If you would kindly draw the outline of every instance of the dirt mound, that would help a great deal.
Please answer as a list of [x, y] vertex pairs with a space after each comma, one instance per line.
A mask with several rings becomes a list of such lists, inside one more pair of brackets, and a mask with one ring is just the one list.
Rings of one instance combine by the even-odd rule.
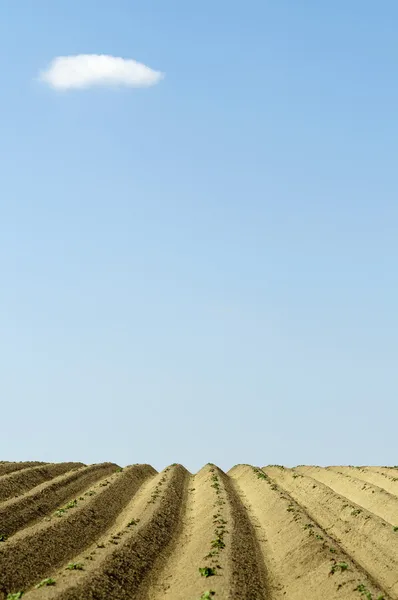
[[277, 465], [261, 468], [240, 464], [226, 473], [210, 463], [193, 476], [181, 465], [172, 465], [158, 474], [150, 465], [133, 465], [123, 469], [112, 463], [85, 466], [81, 463], [41, 464], [43, 463], [0, 463], [0, 600], [22, 591], [28, 600], [99, 600], [112, 598], [136, 600], [302, 600], [398, 600], [398, 471], [384, 467], [298, 467], [292, 470]]

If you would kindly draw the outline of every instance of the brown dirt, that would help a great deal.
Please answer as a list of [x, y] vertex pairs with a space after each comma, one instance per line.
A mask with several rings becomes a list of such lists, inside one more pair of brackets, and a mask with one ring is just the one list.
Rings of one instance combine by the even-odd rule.
[[[112, 537], [104, 548], [97, 549], [92, 562], [85, 561], [84, 570], [67, 574], [57, 587], [47, 593], [48, 599], [53, 598], [60, 600], [73, 600], [91, 597], [99, 599], [117, 598], [134, 600], [144, 598], [145, 580], [158, 560], [160, 554], [165, 551], [179, 531], [181, 506], [183, 505], [189, 474], [183, 466], [175, 465], [157, 476], [155, 481], [146, 487], [145, 492], [130, 509], [139, 521], [136, 525], [125, 527]], [[30, 595], [34, 599], [38, 592], [34, 591]], [[158, 488], [159, 494], [153, 493]]]
[[84, 463], [77, 463], [69, 462], [71, 463], [48, 464], [48, 465], [32, 467], [8, 474], [0, 478], [0, 501], [4, 501], [22, 494], [42, 483], [67, 472], [68, 471], [82, 467]]
[[[75, 466], [18, 491], [21, 496], [0, 503], [0, 535], [5, 533], [10, 538], [0, 544], [0, 600], [4, 600], [8, 593], [24, 591], [27, 600], [349, 600], [398, 600], [398, 532], [393, 529], [398, 523], [398, 470], [384, 467], [300, 467], [293, 469], [272, 466], [261, 469], [239, 464], [226, 474], [212, 464], [193, 475], [180, 465], [172, 465], [159, 474], [150, 465], [135, 465], [114, 473], [117, 466], [109, 463], [86, 467]], [[13, 474], [23, 485], [32, 480], [29, 471], [57, 466], [25, 464]], [[56, 585], [34, 589], [35, 584], [48, 577], [54, 579]], [[214, 575], [202, 577], [199, 568], [212, 568]], [[6, 471], [0, 481], [8, 481], [13, 472]], [[82, 568], [68, 569], [70, 562]], [[9, 463], [0, 463], [0, 467], [6, 470]], [[53, 513], [63, 507], [58, 517]]]
[[318, 467], [302, 467], [295, 470], [298, 472], [307, 475], [327, 485], [333, 490], [353, 502], [375, 514], [394, 526], [398, 523], [398, 497], [391, 494], [384, 489], [368, 482], [367, 483], [360, 479], [349, 474]]
[[[250, 522], [230, 480], [221, 470], [212, 465], [207, 465], [194, 477], [189, 478], [188, 497], [182, 519], [181, 533], [163, 560], [159, 562], [150, 583], [145, 600], [185, 600], [189, 598], [199, 598], [210, 587], [219, 599], [251, 598], [255, 600], [264, 600], [266, 595], [264, 568]], [[218, 538], [218, 532], [222, 534], [222, 540], [225, 547], [217, 550], [217, 555], [208, 556], [212, 550], [212, 541]], [[215, 574], [208, 578], [201, 576], [199, 569], [206, 567], [214, 569]]]
[[[308, 598], [312, 600], [347, 600], [353, 598], [353, 589], [362, 583], [377, 597], [381, 592], [367, 576], [323, 529], [285, 492], [275, 485], [275, 481], [270, 478], [264, 480], [254, 468], [246, 465], [240, 465], [233, 468], [228, 474], [235, 483], [238, 492], [254, 526], [269, 576], [270, 597], [276, 600], [287, 598], [291, 600], [300, 600]], [[332, 574], [333, 566], [344, 563], [348, 568], [343, 571], [338, 566]], [[329, 552], [331, 547], [337, 551], [333, 553]]]
[[0, 593], [16, 590], [25, 589], [45, 577], [50, 570], [73, 558], [75, 554], [87, 547], [114, 522], [119, 512], [136, 492], [144, 480], [156, 472], [148, 464], [132, 467], [109, 477], [109, 485], [99, 485], [92, 487], [96, 494], [85, 497], [89, 499], [79, 501], [75, 507], [68, 510], [60, 517], [56, 516], [23, 530], [1, 545], [0, 550]]
[[373, 484], [378, 487], [385, 490], [391, 494], [398, 497], [398, 473], [389, 470], [378, 468], [348, 467], [329, 467], [328, 470], [342, 473], [343, 474], [350, 475], [365, 482]]
[[317, 522], [364, 571], [392, 598], [398, 599], [398, 535], [389, 524], [361, 506], [350, 501], [345, 497], [340, 495], [324, 484], [308, 476], [300, 474], [291, 469], [283, 469], [276, 467], [266, 467], [262, 470], [272, 478], [299, 504], [306, 510], [313, 520]]
[[117, 465], [110, 463], [104, 463], [81, 468], [69, 473], [57, 477], [36, 487], [24, 495], [0, 504], [0, 521], [1, 533], [9, 537], [27, 525], [31, 525], [39, 519], [47, 515], [66, 502], [72, 497], [77, 496], [89, 486], [105, 476], [110, 475], [118, 469]]
[[4, 475], [24, 469], [31, 467], [44, 465], [49, 463], [33, 461], [25, 462], [12, 462], [2, 461], [0, 464], [0, 476]]

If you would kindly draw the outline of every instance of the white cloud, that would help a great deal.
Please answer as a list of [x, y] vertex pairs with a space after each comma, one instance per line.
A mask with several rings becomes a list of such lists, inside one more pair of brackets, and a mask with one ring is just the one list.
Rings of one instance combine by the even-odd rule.
[[57, 90], [80, 89], [96, 86], [114, 86], [147, 87], [154, 85], [160, 81], [164, 76], [161, 72], [155, 71], [143, 64], [131, 59], [126, 59], [108, 55], [83, 54], [71, 56], [62, 56], [54, 58], [48, 68], [40, 73], [39, 79]]

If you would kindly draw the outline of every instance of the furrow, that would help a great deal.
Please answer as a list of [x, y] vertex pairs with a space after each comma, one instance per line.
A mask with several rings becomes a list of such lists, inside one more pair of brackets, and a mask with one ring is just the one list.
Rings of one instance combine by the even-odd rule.
[[383, 519], [394, 527], [398, 522], [398, 498], [392, 495], [383, 489], [372, 484], [363, 481], [349, 474], [318, 467], [299, 467], [294, 471], [310, 476], [314, 479], [323, 483], [339, 494]]
[[[235, 491], [227, 476], [213, 465], [208, 465], [195, 477], [195, 490], [191, 487], [193, 478], [184, 468], [177, 466], [172, 469], [162, 496], [157, 496], [155, 487], [151, 485], [140, 500], [141, 508], [132, 505], [129, 511], [133, 524], [130, 528], [126, 528], [126, 519], [118, 524], [124, 528], [111, 538], [117, 547], [95, 548], [92, 563], [80, 557], [74, 560], [82, 560], [83, 571], [70, 573], [66, 570], [51, 575], [57, 582], [53, 589], [45, 590], [45, 600], [80, 600], [89, 597], [99, 600], [112, 597], [131, 600], [171, 598], [175, 599], [200, 598], [205, 591], [215, 590], [215, 600], [245, 598], [264, 600], [267, 596], [256, 546], [251, 525]], [[186, 528], [187, 508], [193, 508], [195, 504], [193, 520]], [[28, 600], [35, 600], [38, 591], [28, 592]], [[156, 503], [151, 506], [151, 497]], [[177, 550], [178, 558], [173, 555]], [[194, 517], [199, 516], [199, 523]], [[177, 565], [177, 572], [172, 568]]]
[[20, 462], [9, 462], [5, 461], [0, 463], [0, 476], [6, 475], [12, 472], [20, 471], [20, 470], [37, 466], [49, 464], [48, 463], [36, 461]]
[[79, 570], [69, 570], [65, 565], [63, 570], [53, 575], [56, 585], [52, 589], [46, 588], [43, 593], [33, 590], [26, 595], [27, 599], [32, 600], [40, 597], [40, 600], [80, 600], [86, 598], [93, 598], [97, 600], [113, 598], [134, 600], [145, 598], [148, 577], [157, 566], [162, 556], [178, 534], [181, 524], [181, 511], [184, 504], [189, 480], [189, 472], [179, 464], [168, 468], [157, 476], [137, 494], [137, 501], [132, 501], [119, 524], [114, 535], [98, 541], [96, 548], [86, 558], [78, 557], [83, 568]]
[[[230, 535], [228, 530], [231, 523], [231, 517], [228, 504], [225, 500], [226, 492], [218, 470], [211, 465], [206, 465], [194, 476], [190, 476], [187, 485], [187, 497], [182, 513], [180, 532], [164, 557], [158, 564], [158, 568], [153, 570], [148, 580], [146, 600], [181, 600], [200, 598], [204, 590], [211, 587], [215, 592], [216, 598], [226, 598], [228, 579], [226, 571], [227, 559], [230, 549]], [[218, 539], [219, 547], [214, 547], [213, 542]]]
[[145, 480], [154, 475], [156, 471], [148, 465], [135, 465], [109, 477], [108, 481], [101, 482], [79, 499], [74, 499], [50, 518], [23, 530], [1, 545], [0, 550], [0, 596], [11, 592], [23, 590], [45, 577], [49, 571], [59, 566], [87, 547], [114, 523], [118, 514], [134, 495]]
[[301, 600], [306, 597], [315, 600], [359, 600], [358, 587], [362, 586], [376, 598], [380, 597], [383, 592], [351, 558], [306, 512], [286, 491], [276, 485], [275, 481], [257, 468], [246, 465], [238, 465], [228, 473], [235, 484], [236, 489], [251, 519], [268, 572], [270, 600]]
[[251, 600], [264, 600], [269, 599], [267, 574], [260, 547], [248, 514], [239, 496], [231, 479], [221, 471], [229, 502], [232, 520], [230, 565], [231, 581], [227, 598], [233, 600], [240, 598], [247, 598]]
[[383, 589], [395, 600], [398, 599], [398, 535], [391, 526], [383, 520], [366, 510], [350, 503], [346, 498], [338, 494], [324, 484], [306, 475], [298, 473], [293, 470], [275, 467], [264, 467], [263, 471], [287, 492], [291, 495], [328, 534], [334, 537], [339, 544], [370, 576]]
[[397, 497], [398, 497], [398, 474], [382, 468], [362, 467], [344, 467], [333, 466], [327, 468], [327, 470], [352, 476], [364, 482], [372, 484], [384, 490]]
[[23, 470], [3, 476], [0, 480], [0, 501], [8, 500], [13, 497], [18, 496], [30, 490], [36, 486], [55, 477], [85, 465], [83, 463], [73, 462], [65, 462], [27, 468]]
[[102, 463], [81, 468], [57, 477], [36, 487], [25, 495], [5, 502], [0, 505], [0, 534], [9, 537], [26, 526], [31, 525], [42, 517], [47, 515], [69, 499], [85, 491], [88, 487], [102, 478], [110, 475], [117, 470], [118, 466], [113, 463]]

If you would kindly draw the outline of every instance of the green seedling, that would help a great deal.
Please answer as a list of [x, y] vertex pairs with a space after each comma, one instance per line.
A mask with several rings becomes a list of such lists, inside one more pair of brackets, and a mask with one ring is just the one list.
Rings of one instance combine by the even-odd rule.
[[77, 506], [77, 500], [75, 499], [66, 504], [65, 506], [59, 509], [55, 512], [55, 516], [61, 517], [62, 516], [66, 513], [67, 510], [74, 508]]
[[134, 526], [132, 525], [137, 525], [139, 521], [139, 519], [132, 519], [127, 525], [127, 527]]
[[202, 595], [200, 599], [201, 600], [210, 600], [216, 593], [215, 591], [211, 590], [207, 591], [205, 591]]
[[318, 540], [324, 540], [323, 536], [322, 536], [318, 534], [316, 536], [317, 541]]
[[208, 577], [217, 575], [216, 574], [216, 572], [214, 568], [205, 566], [207, 567], [199, 568], [200, 575], [207, 578]]
[[[398, 530], [398, 526], [394, 526], [393, 529], [394, 532], [397, 532]], [[3, 541], [1, 539], [0, 537], [0, 541]]]
[[218, 538], [214, 540], [212, 540], [211, 545], [212, 548], [218, 548], [222, 549], [225, 548], [225, 544], [222, 539]]
[[259, 469], [254, 467], [253, 470], [255, 474], [256, 474], [259, 479], [265, 479], [265, 480], [269, 479], [267, 475], [262, 471]]
[[44, 586], [51, 586], [56, 584], [56, 582], [54, 579], [50, 578], [45, 578], [47, 579], [44, 579], [34, 587], [37, 589], [40, 588]]
[[362, 511], [361, 509], [356, 509], [352, 511], [351, 514], [351, 515], [355, 516], [359, 515]]
[[[353, 590], [361, 593], [361, 596], [363, 596], [368, 600], [373, 600], [373, 598], [372, 594], [367, 588], [364, 584], [360, 584]], [[377, 600], [385, 600], [385, 598], [383, 594], [382, 594], [377, 597]]]
[[304, 525], [303, 529], [305, 529], [306, 530], [314, 527], [314, 524], [310, 523], [306, 523], [308, 524]]
[[336, 553], [336, 549], [332, 547], [329, 548], [329, 549], [331, 553]]
[[84, 568], [83, 564], [81, 563], [69, 563], [66, 569], [71, 570], [83, 570]]
[[19, 600], [22, 596], [24, 592], [22, 591], [18, 591], [20, 592], [13, 593], [9, 593], [6, 598], [6, 600]]
[[7, 539], [7, 535], [3, 534], [0, 534], [0, 542], [5, 542]]
[[346, 571], [348, 568], [348, 564], [344, 562], [339, 562], [341, 563], [336, 563], [331, 567], [330, 574], [334, 574], [339, 568], [341, 571], [341, 572]]
[[123, 472], [124, 469], [121, 467], [119, 467], [116, 472], [118, 473]]

